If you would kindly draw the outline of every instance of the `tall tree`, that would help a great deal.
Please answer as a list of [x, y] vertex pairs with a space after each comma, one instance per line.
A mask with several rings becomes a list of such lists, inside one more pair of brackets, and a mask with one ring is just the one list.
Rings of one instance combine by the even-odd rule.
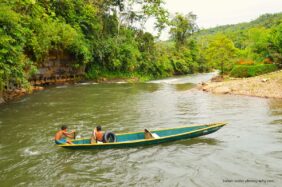
[[270, 54], [271, 58], [281, 67], [282, 67], [282, 22], [281, 24], [273, 28], [273, 29], [270, 34], [269, 39], [269, 49], [268, 47]]
[[149, 18], [154, 18], [155, 20], [155, 27], [160, 33], [165, 27], [167, 23], [168, 25], [168, 12], [163, 6], [165, 1], [161, 0], [105, 0], [105, 2], [108, 2], [108, 11], [117, 17], [118, 23], [118, 33], [119, 35], [120, 27], [122, 26], [131, 27], [135, 27], [138, 29], [142, 29], [143, 31], [145, 24]]
[[9, 87], [10, 83], [19, 85], [25, 82], [26, 78], [24, 70], [27, 67], [28, 61], [26, 57], [23, 52], [23, 49], [26, 38], [25, 37], [24, 29], [20, 23], [20, 15], [12, 10], [7, 6], [1, 6], [0, 9], [0, 92], [5, 88]]
[[248, 38], [246, 39], [246, 43], [247, 45], [246, 50], [249, 51], [248, 58], [254, 59], [254, 60], [258, 62], [262, 62], [264, 59], [269, 57], [268, 46], [268, 41], [270, 30], [263, 27], [259, 27], [257, 28], [252, 28], [248, 30], [247, 34]]
[[223, 75], [225, 71], [225, 70], [229, 70], [231, 69], [233, 65], [233, 61], [236, 56], [237, 48], [235, 48], [233, 42], [228, 38], [224, 35], [220, 34], [216, 36], [215, 37], [210, 43], [206, 51], [206, 56], [211, 66], [215, 68], [220, 69], [221, 75]]
[[184, 15], [177, 13], [175, 17], [171, 20], [171, 24], [170, 22], [171, 27], [170, 31], [171, 37], [176, 43], [176, 46], [179, 47], [186, 44], [186, 42], [189, 36], [191, 36], [194, 32], [198, 30], [198, 27], [195, 21], [196, 21], [196, 15], [191, 12], [188, 14]]

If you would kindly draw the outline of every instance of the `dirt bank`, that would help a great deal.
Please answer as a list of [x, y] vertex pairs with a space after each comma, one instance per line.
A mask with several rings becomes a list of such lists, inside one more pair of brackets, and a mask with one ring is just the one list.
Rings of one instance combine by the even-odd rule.
[[198, 88], [204, 91], [210, 92], [218, 94], [231, 94], [251, 96], [269, 98], [277, 98], [282, 99], [282, 70], [270, 73], [255, 77], [238, 79], [232, 79], [228, 78], [223, 81], [219, 82], [212, 82], [212, 81], [205, 83], [199, 84]]

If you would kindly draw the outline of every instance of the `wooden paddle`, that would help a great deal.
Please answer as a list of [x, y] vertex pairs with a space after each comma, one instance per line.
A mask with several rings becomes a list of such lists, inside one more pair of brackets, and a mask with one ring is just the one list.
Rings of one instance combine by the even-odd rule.
[[95, 144], [96, 142], [96, 137], [95, 132], [96, 134], [96, 128], [95, 128], [92, 133], [90, 141], [91, 144]]
[[73, 134], [74, 137], [74, 141], [76, 138], [76, 131], [74, 131], [74, 136]]

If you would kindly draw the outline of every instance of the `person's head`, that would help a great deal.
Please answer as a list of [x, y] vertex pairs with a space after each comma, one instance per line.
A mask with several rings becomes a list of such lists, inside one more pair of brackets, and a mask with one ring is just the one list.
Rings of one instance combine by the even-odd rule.
[[61, 128], [61, 130], [66, 130], [68, 128], [67, 125], [62, 125]]
[[97, 131], [101, 131], [102, 129], [100, 125], [99, 125], [96, 127]]

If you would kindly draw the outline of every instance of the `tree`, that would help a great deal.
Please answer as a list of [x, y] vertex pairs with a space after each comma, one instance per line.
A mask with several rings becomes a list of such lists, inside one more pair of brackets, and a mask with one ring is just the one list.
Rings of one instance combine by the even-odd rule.
[[170, 23], [171, 27], [170, 31], [171, 37], [176, 43], [176, 47], [179, 47], [185, 45], [188, 37], [192, 35], [194, 32], [198, 30], [198, 27], [195, 22], [196, 18], [196, 14], [195, 16], [192, 12], [188, 13], [190, 14], [184, 15], [177, 13], [175, 17], [174, 16]]
[[269, 57], [268, 46], [268, 41], [270, 30], [263, 27], [258, 27], [260, 28], [252, 28], [248, 30], [248, 37], [246, 40], [247, 45], [246, 50], [249, 51], [249, 58], [251, 58], [258, 62], [262, 62], [264, 59]]
[[168, 22], [168, 11], [163, 7], [164, 1], [162, 0], [104, 0], [108, 6], [108, 11], [117, 18], [118, 24], [118, 28], [117, 32], [118, 36], [121, 26], [130, 27], [140, 29], [144, 29], [145, 24], [149, 18], [154, 18], [155, 22], [155, 28], [159, 31], [159, 35], [160, 33], [165, 27], [165, 26]]
[[216, 36], [215, 37], [210, 43], [206, 51], [206, 55], [207, 59], [208, 60], [210, 65], [215, 68], [220, 69], [221, 74], [222, 76], [225, 72], [225, 70], [231, 70], [231, 69], [233, 65], [233, 61], [236, 56], [237, 48], [235, 48], [233, 42], [228, 38], [224, 35], [220, 34]]
[[26, 83], [26, 76], [24, 70], [28, 62], [26, 57], [23, 52], [23, 49], [25, 41], [24, 29], [20, 23], [19, 14], [10, 9], [10, 7], [6, 6], [1, 6], [0, 9], [0, 68], [0, 93], [5, 87], [9, 87], [10, 83], [20, 85]]
[[271, 58], [281, 67], [282, 67], [282, 22], [281, 24], [273, 28], [270, 34], [269, 39], [269, 47], [268, 47]]

